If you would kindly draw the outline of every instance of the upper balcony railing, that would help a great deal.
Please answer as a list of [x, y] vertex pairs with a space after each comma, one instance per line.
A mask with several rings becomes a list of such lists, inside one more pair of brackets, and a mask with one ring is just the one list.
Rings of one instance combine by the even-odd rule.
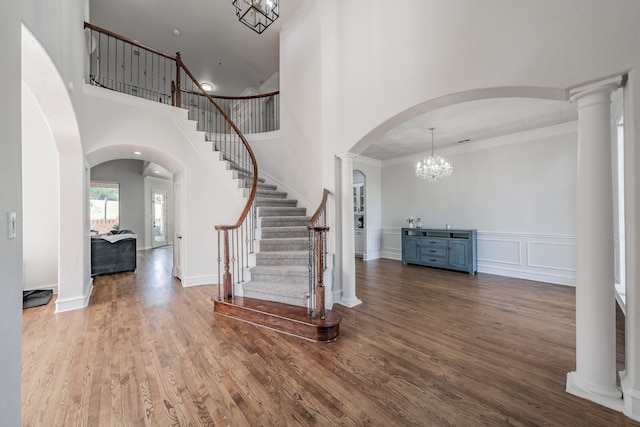
[[[133, 40], [85, 22], [89, 53], [87, 82], [91, 84], [123, 93], [183, 108], [189, 110], [189, 118], [198, 122], [197, 129], [206, 133], [208, 141], [223, 142], [233, 132], [221, 113], [224, 112], [243, 134], [270, 132], [279, 129], [279, 92], [274, 92], [250, 96], [220, 96], [204, 93], [186, 73], [179, 53], [174, 56], [141, 44]], [[214, 99], [219, 109], [209, 101], [209, 97]]]

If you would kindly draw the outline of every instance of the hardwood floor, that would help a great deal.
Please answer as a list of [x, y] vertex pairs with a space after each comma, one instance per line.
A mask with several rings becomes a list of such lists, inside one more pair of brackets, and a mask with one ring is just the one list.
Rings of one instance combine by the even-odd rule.
[[94, 293], [87, 309], [53, 315], [53, 304], [23, 311], [22, 413], [24, 426], [214, 426], [355, 425], [392, 426], [627, 426], [640, 425], [616, 412], [565, 393], [566, 372], [575, 369], [574, 288], [480, 274], [475, 276], [402, 264], [391, 260], [357, 261], [357, 295], [364, 303], [352, 309], [333, 306], [342, 315], [341, 336], [335, 343], [314, 343], [223, 317], [213, 317], [211, 297], [217, 294], [216, 286], [183, 287], [170, 276], [171, 247], [139, 252], [138, 272], [96, 277]]

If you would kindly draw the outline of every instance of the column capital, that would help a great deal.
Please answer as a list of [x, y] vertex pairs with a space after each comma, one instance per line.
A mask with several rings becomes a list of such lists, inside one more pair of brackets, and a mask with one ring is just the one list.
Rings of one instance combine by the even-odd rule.
[[571, 102], [575, 102], [581, 98], [588, 95], [603, 91], [611, 92], [625, 85], [627, 79], [627, 75], [623, 74], [583, 85], [569, 89], [569, 94]]
[[343, 152], [345, 153], [336, 154], [336, 157], [342, 160], [349, 159], [353, 160], [354, 158], [358, 157], [358, 155], [354, 153], [348, 152]]

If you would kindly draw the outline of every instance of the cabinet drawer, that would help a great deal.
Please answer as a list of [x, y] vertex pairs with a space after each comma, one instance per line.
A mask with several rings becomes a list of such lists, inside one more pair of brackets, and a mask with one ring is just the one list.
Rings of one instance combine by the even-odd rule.
[[428, 246], [424, 247], [422, 247], [421, 254], [422, 258], [446, 258], [447, 256], [447, 251], [446, 247]]
[[447, 239], [439, 238], [432, 238], [428, 237], [426, 238], [422, 238], [421, 241], [421, 245], [425, 248], [442, 248], [446, 249], [447, 245]]
[[448, 263], [447, 259], [445, 258], [428, 257], [424, 257], [420, 260], [424, 265], [442, 267], [446, 267]]

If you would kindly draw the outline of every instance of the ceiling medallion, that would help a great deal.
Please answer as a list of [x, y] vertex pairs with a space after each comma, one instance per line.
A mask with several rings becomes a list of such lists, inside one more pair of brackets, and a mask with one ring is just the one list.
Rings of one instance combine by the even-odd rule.
[[425, 157], [422, 163], [418, 163], [415, 170], [416, 177], [433, 182], [438, 181], [436, 180], [452, 175], [453, 169], [451, 165], [441, 157], [434, 154], [434, 141], [433, 132], [435, 128], [429, 128], [431, 131], [431, 154], [427, 157]]
[[279, 17], [278, 0], [233, 0], [232, 4], [236, 7], [236, 15], [241, 22], [259, 34], [260, 34], [267, 28]]

